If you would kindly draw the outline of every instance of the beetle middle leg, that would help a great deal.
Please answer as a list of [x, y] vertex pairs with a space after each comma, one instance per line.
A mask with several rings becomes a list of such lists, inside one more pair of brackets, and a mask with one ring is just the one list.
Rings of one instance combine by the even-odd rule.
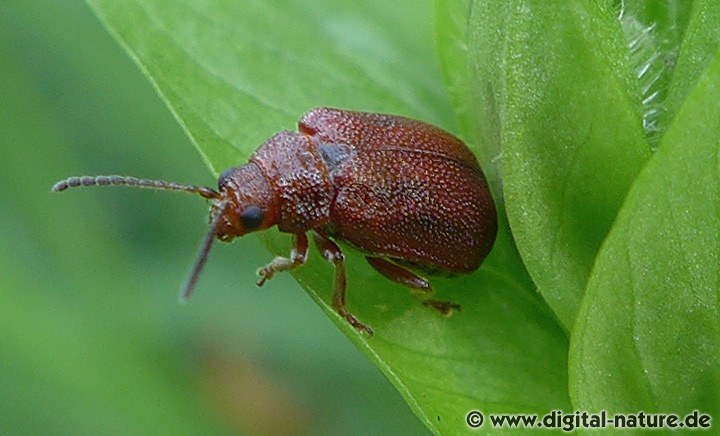
[[366, 259], [373, 268], [388, 279], [408, 287], [420, 295], [423, 304], [433, 308], [444, 315], [450, 315], [453, 310], [460, 310], [460, 305], [447, 301], [437, 300], [429, 298], [432, 294], [433, 290], [427, 279], [421, 277], [405, 268], [383, 258], [366, 256]]
[[294, 235], [294, 245], [291, 251], [289, 258], [279, 256], [274, 258], [270, 263], [258, 269], [256, 274], [260, 277], [257, 282], [257, 286], [262, 286], [266, 280], [272, 278], [275, 272], [286, 271], [296, 268], [304, 264], [307, 258], [308, 250], [308, 240], [306, 234], [302, 233]]
[[339, 247], [332, 241], [316, 233], [313, 233], [314, 239], [324, 258], [335, 266], [335, 275], [332, 299], [332, 306], [338, 313], [342, 317], [357, 330], [361, 332], [365, 332], [370, 336], [374, 335], [371, 327], [362, 323], [347, 309], [346, 300], [346, 273], [345, 268], [344, 255]]

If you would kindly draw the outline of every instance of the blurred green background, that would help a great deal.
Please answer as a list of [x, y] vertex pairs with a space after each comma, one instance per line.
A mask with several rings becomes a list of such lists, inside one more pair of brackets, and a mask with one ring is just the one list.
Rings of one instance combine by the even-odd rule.
[[214, 179], [150, 85], [81, 1], [5, 1], [0, 8], [0, 240], [0, 434], [338, 434], [420, 434], [426, 431], [386, 379], [339, 332], [289, 275], [280, 275], [261, 289], [255, 288], [254, 270], [272, 257], [255, 236], [216, 246], [194, 297], [185, 305], [177, 305], [177, 294], [208, 224], [206, 202], [190, 195], [113, 188], [83, 189], [54, 195], [48, 191], [56, 180], [72, 175], [119, 173], [213, 186]]

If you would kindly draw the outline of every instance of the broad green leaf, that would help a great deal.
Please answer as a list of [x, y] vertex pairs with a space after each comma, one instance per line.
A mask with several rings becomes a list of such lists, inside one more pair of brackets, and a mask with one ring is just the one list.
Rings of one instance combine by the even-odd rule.
[[673, 71], [660, 122], [666, 124], [671, 123], [673, 118], [682, 105], [698, 79], [713, 59], [714, 54], [720, 46], [720, 3], [714, 0], [696, 0], [692, 2], [677, 2], [684, 9], [690, 8], [687, 26], [684, 31], [679, 51], [676, 58], [671, 57], [666, 59]]
[[[175, 2], [142, 0], [120, 3], [108, 0], [87, 1], [156, 87], [215, 173], [242, 162], [260, 143], [281, 129], [291, 129], [305, 110], [320, 106], [398, 113], [419, 118], [453, 130], [454, 119], [432, 56], [429, 9], [409, 0], [404, 3], [375, 1], [365, 3], [321, 1], [236, 2], [216, 0]], [[439, 297], [457, 301], [464, 309], [450, 318], [440, 317], [410, 297], [408, 291], [376, 275], [357, 253], [347, 250], [349, 308], [377, 331], [370, 340], [357, 333], [332, 311], [328, 305], [332, 284], [332, 269], [313, 252], [309, 262], [295, 274], [299, 281], [336, 324], [390, 378], [422, 421], [434, 432], [456, 432], [466, 429], [464, 419], [467, 410], [484, 407], [483, 411], [543, 411], [568, 408], [566, 372], [567, 339], [525, 275], [520, 262], [503, 263], [504, 257], [512, 248], [506, 233], [478, 273], [457, 279], [440, 279], [433, 281]], [[272, 230], [265, 239], [277, 254], [288, 254], [290, 239]], [[259, 266], [270, 259], [256, 259]]]
[[483, 118], [477, 116], [485, 111], [492, 111], [492, 108], [484, 107], [478, 105], [474, 95], [468, 91], [473, 89], [473, 72], [469, 61], [468, 40], [468, 21], [473, 0], [434, 0], [434, 30], [436, 45], [441, 61], [442, 74], [450, 94], [453, 106], [458, 117], [462, 134], [473, 142], [480, 161], [496, 197], [502, 203], [500, 174], [497, 158], [500, 145], [499, 141], [478, 136], [477, 122], [482, 122]]
[[522, 0], [500, 2], [476, 0], [472, 2], [468, 24], [468, 51], [473, 75], [471, 92], [477, 109], [476, 136], [483, 147], [498, 150], [507, 212], [515, 240], [534, 282], [565, 328], [571, 330], [597, 250], [610, 227], [627, 190], [650, 153], [642, 128], [640, 101], [633, 72], [627, 61], [627, 46], [614, 10], [609, 6], [592, 2], [553, 2]]
[[700, 77], [669, 128], [657, 152], [634, 184], [600, 253], [588, 284], [588, 289], [572, 340], [570, 368], [572, 376], [571, 393], [576, 407], [583, 410], [638, 411], [684, 414], [696, 409], [720, 417], [720, 159], [720, 54], [716, 54], [710, 66]]

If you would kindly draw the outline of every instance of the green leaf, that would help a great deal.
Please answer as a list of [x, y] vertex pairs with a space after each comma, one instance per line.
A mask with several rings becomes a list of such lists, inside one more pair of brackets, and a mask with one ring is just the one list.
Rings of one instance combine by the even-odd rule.
[[514, 238], [535, 284], [567, 330], [572, 327], [597, 250], [610, 227], [629, 186], [650, 154], [642, 128], [640, 102], [632, 69], [627, 62], [627, 47], [614, 10], [595, 2], [570, 2], [520, 1], [497, 2], [476, 0], [472, 2], [468, 27], [468, 48], [473, 77], [471, 92], [476, 106], [476, 136], [482, 147], [499, 153], [496, 160], [501, 167], [506, 207]]
[[700, 77], [670, 126], [659, 148], [630, 191], [595, 265], [572, 341], [570, 367], [572, 376], [571, 391], [575, 406], [582, 410], [643, 411], [683, 414], [696, 409], [716, 416], [720, 415], [720, 234], [720, 164], [718, 148], [720, 141], [720, 54], [716, 53], [710, 66]]
[[452, 104], [458, 117], [461, 131], [474, 147], [496, 198], [501, 198], [501, 185], [499, 169], [495, 158], [499, 155], [499, 141], [487, 141], [477, 135], [478, 128], [476, 123], [481, 122], [487, 117], [477, 117], [485, 111], [492, 111], [492, 108], [478, 105], [475, 96], [469, 91], [473, 89], [474, 77], [469, 60], [468, 45], [468, 21], [472, 4], [472, 0], [458, 0], [454, 1], [440, 0], [434, 0], [434, 32], [437, 50], [440, 58], [443, 78], [450, 93]]
[[669, 124], [685, 100], [698, 79], [713, 59], [714, 55], [720, 46], [720, 3], [713, 0], [698, 0], [691, 2], [676, 2], [684, 8], [690, 10], [682, 13], [689, 14], [687, 26], [684, 30], [683, 37], [677, 57], [670, 57], [667, 61], [672, 67], [673, 72], [663, 113], [660, 121]]
[[[234, 2], [224, 1], [179, 2], [140, 0], [120, 3], [108, 0], [89, 0], [89, 4], [156, 86], [215, 173], [243, 162], [263, 141], [281, 129], [291, 129], [304, 111], [317, 106], [332, 106], [377, 112], [391, 112], [419, 118], [453, 130], [454, 117], [433, 59], [429, 9], [410, 0], [401, 3], [376, 0], [366, 3], [323, 1]], [[347, 250], [349, 307], [358, 317], [375, 329], [376, 335], [369, 340], [349, 327], [328, 305], [332, 284], [332, 268], [315, 255], [295, 274], [301, 284], [344, 333], [389, 377], [424, 423], [435, 432], [457, 432], [466, 429], [464, 417], [468, 410], [480, 408], [484, 411], [543, 411], [568, 407], [566, 364], [567, 340], [542, 299], [536, 294], [517, 257], [504, 261], [514, 250], [508, 233], [499, 239], [495, 250], [476, 274], [456, 279], [438, 279], [433, 282], [439, 297], [459, 302], [464, 309], [450, 318], [440, 317], [411, 298], [407, 290], [376, 275], [358, 253]], [[290, 247], [289, 239], [273, 230], [264, 237], [275, 253], [287, 255]], [[261, 265], [270, 259], [256, 259]]]

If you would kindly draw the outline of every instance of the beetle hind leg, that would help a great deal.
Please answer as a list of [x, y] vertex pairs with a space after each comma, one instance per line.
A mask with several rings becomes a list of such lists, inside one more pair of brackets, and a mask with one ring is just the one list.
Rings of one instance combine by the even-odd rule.
[[344, 256], [340, 248], [332, 241], [316, 233], [313, 233], [314, 239], [323, 257], [335, 266], [335, 275], [332, 299], [332, 306], [338, 313], [342, 317], [359, 332], [365, 332], [370, 336], [374, 335], [371, 327], [361, 322], [347, 309], [346, 300], [346, 273], [345, 269]]
[[433, 290], [427, 279], [421, 277], [405, 268], [383, 258], [366, 256], [366, 261], [378, 272], [387, 278], [395, 282], [408, 287], [421, 298], [423, 304], [436, 310], [442, 314], [447, 316], [451, 314], [453, 310], [460, 310], [461, 306], [459, 304], [447, 301], [431, 299]]
[[258, 269], [257, 274], [259, 277], [257, 281], [257, 286], [263, 286], [268, 279], [272, 278], [275, 272], [286, 271], [296, 268], [304, 264], [307, 258], [308, 248], [308, 243], [307, 236], [303, 233], [294, 235], [294, 244], [289, 258], [277, 256], [270, 263]]

